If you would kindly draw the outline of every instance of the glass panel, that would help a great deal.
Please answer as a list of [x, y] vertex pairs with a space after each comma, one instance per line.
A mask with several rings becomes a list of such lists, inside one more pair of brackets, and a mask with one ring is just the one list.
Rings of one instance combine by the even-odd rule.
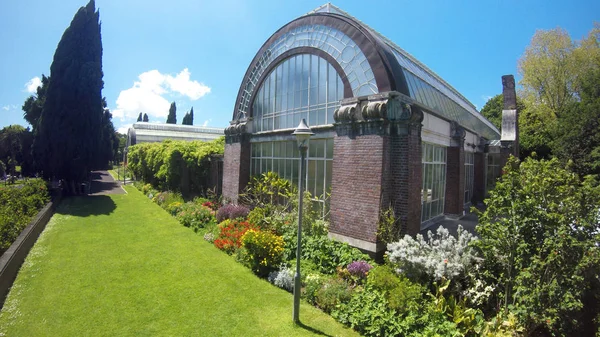
[[333, 146], [334, 142], [333, 139], [328, 139], [326, 142], [326, 158], [331, 159], [333, 158]]
[[338, 101], [336, 83], [337, 85], [336, 77], [337, 75], [334, 67], [330, 65], [329, 64], [328, 71], [328, 96], [327, 101], [330, 102], [336, 102]]
[[311, 55], [310, 60], [310, 86], [311, 88], [319, 86], [318, 85], [318, 81], [319, 77], [318, 70], [319, 70], [318, 61], [319, 57], [315, 55]]
[[311, 194], [313, 197], [315, 194], [316, 174], [316, 169], [317, 169], [315, 160], [308, 160], [307, 171], [308, 174], [307, 179], [307, 189]]
[[317, 160], [316, 179], [315, 193], [314, 196], [317, 197], [322, 198], [323, 192], [324, 192], [325, 168], [325, 161], [319, 160], [318, 162]]

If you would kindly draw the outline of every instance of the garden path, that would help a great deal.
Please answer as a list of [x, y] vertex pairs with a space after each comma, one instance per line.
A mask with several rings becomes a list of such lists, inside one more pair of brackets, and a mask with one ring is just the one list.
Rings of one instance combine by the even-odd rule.
[[91, 175], [92, 177], [90, 193], [89, 195], [104, 195], [119, 194], [123, 194], [127, 193], [121, 186], [120, 182], [115, 181], [113, 177], [106, 170], [101, 170], [99, 171], [92, 171]]

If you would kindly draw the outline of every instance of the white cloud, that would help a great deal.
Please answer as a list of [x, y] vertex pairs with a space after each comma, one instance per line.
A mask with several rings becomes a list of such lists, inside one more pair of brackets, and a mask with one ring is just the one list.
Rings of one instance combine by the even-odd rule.
[[494, 97], [495, 96], [483, 95], [482, 94], [481, 98], [483, 101], [487, 103], [487, 101], [488, 101]]
[[2, 109], [6, 111], [9, 111], [10, 110], [10, 106], [6, 105], [7, 106], [3, 106]]
[[127, 124], [123, 125], [117, 129], [117, 132], [123, 134], [127, 135], [128, 131], [128, 129], [133, 125], [131, 124]]
[[212, 120], [210, 118], [209, 120], [205, 120], [202, 125], [202, 127], [207, 127], [209, 122]]
[[147, 113], [152, 121], [152, 117], [161, 119], [167, 116], [170, 105], [170, 101], [163, 97], [167, 95], [171, 98], [176, 94], [181, 94], [192, 100], [197, 100], [211, 91], [210, 87], [191, 79], [189, 70], [186, 68], [174, 76], [167, 74], [162, 74], [157, 70], [153, 70], [145, 72], [139, 75], [138, 79], [131, 88], [121, 91], [116, 101], [117, 105], [116, 109], [112, 112], [115, 117], [121, 118], [121, 120], [136, 119], [140, 112]]
[[26, 90], [29, 93], [35, 93], [37, 88], [41, 85], [41, 80], [40, 78], [36, 76], [30, 80], [25, 84]]
[[166, 75], [165, 80], [168, 85], [170, 89], [183, 95], [188, 96], [192, 100], [197, 100], [203, 96], [211, 92], [211, 88], [207, 86], [196, 81], [191, 81], [190, 76], [191, 74], [187, 68], [186, 68], [174, 77], [170, 75]]

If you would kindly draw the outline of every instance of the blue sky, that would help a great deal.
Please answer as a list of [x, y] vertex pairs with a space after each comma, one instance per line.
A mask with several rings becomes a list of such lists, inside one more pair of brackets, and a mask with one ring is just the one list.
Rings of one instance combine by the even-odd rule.
[[[148, 113], [151, 121], [165, 122], [169, 103], [177, 102], [179, 124], [185, 112], [194, 107], [195, 125], [225, 127], [231, 118], [235, 99], [243, 76], [255, 53], [275, 31], [293, 19], [325, 3], [324, 1], [221, 0], [217, 1], [189, 0], [97, 0], [102, 26], [104, 86], [103, 93], [114, 115], [113, 124], [122, 130], [134, 122], [140, 111]], [[537, 29], [565, 28], [574, 39], [580, 39], [592, 29], [594, 21], [600, 21], [600, 1], [504, 0], [362, 1], [338, 1], [333, 3], [389, 38], [442, 77], [480, 109], [488, 98], [501, 92], [501, 75], [517, 73], [517, 62]], [[36, 77], [48, 74], [56, 46], [78, 8], [88, 0], [2, 0], [0, 7], [0, 127], [12, 124], [28, 125], [22, 118], [21, 106], [36, 84]]]

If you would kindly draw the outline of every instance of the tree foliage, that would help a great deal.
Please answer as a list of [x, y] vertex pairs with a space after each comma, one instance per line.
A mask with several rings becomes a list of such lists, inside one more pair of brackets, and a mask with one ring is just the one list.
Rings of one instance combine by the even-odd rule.
[[496, 303], [514, 312], [529, 334], [546, 334], [551, 331], [557, 335], [590, 335], [590, 331], [595, 332], [598, 327], [594, 325], [600, 309], [600, 280], [597, 276], [600, 270], [600, 189], [595, 181], [589, 177], [583, 180], [562, 166], [557, 159], [547, 160], [527, 159], [520, 164], [512, 157], [504, 169], [504, 174], [486, 201], [487, 208], [480, 216], [477, 230], [481, 239], [476, 242], [485, 257], [484, 280], [497, 287]]
[[46, 95], [50, 78], [42, 74], [41, 80], [41, 84], [36, 90], [36, 94], [29, 96], [23, 104], [22, 109], [24, 113], [23, 117], [32, 127], [33, 132], [35, 132], [37, 127], [38, 121], [42, 113], [43, 106], [46, 98]]
[[567, 105], [564, 113], [558, 115], [552, 145], [555, 155], [564, 162], [570, 162], [573, 170], [582, 176], [589, 174], [600, 175], [600, 25], [596, 25], [595, 29], [581, 42], [581, 47], [575, 50], [575, 54], [584, 68], [586, 72], [579, 76], [575, 83], [578, 90], [577, 95], [578, 99]]
[[149, 122], [149, 119], [147, 113], [144, 113], [143, 118], [143, 122]]
[[184, 188], [190, 193], [200, 193], [205, 192], [212, 155], [224, 153], [224, 138], [209, 142], [199, 141], [188, 142], [167, 140], [160, 143], [146, 143], [136, 144], [128, 149], [128, 166], [136, 178], [165, 190], [183, 191]]
[[45, 100], [35, 136], [34, 145], [35, 158], [46, 177], [57, 177], [68, 181], [72, 192], [87, 176], [94, 164], [101, 147], [102, 133], [103, 106], [101, 91], [103, 86], [101, 30], [99, 20], [99, 12], [95, 11], [95, 2], [91, 0], [85, 7], [81, 7], [75, 15], [70, 25], [65, 31], [56, 49], [51, 67], [51, 74]]
[[3, 161], [6, 165], [6, 173], [16, 175], [16, 165], [21, 166], [21, 173], [24, 175], [30, 175], [34, 172], [33, 167], [33, 158], [31, 154], [31, 148], [33, 140], [33, 135], [27, 127], [27, 129], [19, 125], [10, 125], [0, 130], [0, 161]]
[[166, 123], [171, 124], [176, 124], [177, 120], [176, 113], [176, 103], [174, 102], [172, 102], [169, 109], [169, 113], [167, 118]]
[[190, 111], [191, 112], [186, 113], [182, 121], [182, 125], [193, 125], [193, 106]]
[[140, 112], [137, 119], [137, 122], [142, 122], [143, 118], [142, 116], [142, 112]]

